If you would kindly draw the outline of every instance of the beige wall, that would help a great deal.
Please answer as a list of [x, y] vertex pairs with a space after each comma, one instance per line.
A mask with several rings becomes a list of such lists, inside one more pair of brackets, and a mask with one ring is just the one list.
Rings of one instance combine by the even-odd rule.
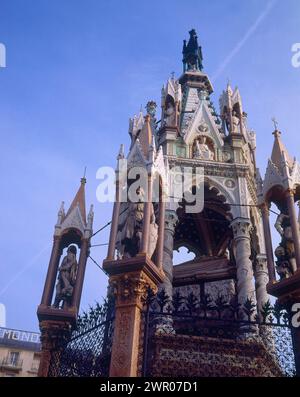
[[[23, 350], [18, 348], [0, 346], [0, 377], [10, 376], [25, 377], [32, 377], [37, 376], [37, 372], [40, 359], [40, 353], [27, 350]], [[19, 352], [19, 362], [15, 365], [9, 365], [4, 362], [9, 357], [11, 352]]]

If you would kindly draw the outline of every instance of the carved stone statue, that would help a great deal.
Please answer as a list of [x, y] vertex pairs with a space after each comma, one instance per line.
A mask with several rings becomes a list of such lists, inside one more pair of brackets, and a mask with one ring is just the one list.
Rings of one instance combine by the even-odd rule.
[[173, 102], [172, 101], [168, 101], [166, 104], [166, 106], [164, 112], [164, 126], [175, 126], [176, 124], [176, 117], [175, 106]]
[[152, 211], [150, 222], [150, 230], [149, 243], [148, 254], [151, 259], [152, 256], [156, 248], [158, 235], [158, 226], [156, 222], [154, 211], [153, 208], [153, 204], [151, 213]]
[[233, 111], [232, 114], [232, 131], [230, 132], [234, 133], [238, 133], [239, 132], [238, 127], [240, 123], [240, 120], [235, 111]]
[[277, 259], [276, 262], [276, 270], [281, 280], [289, 277], [293, 274], [293, 270], [290, 262], [283, 247], [279, 245], [276, 249], [275, 251], [275, 255]]
[[70, 245], [67, 250], [67, 255], [63, 259], [58, 271], [58, 277], [56, 287], [56, 294], [54, 302], [54, 307], [59, 309], [61, 301], [63, 301], [63, 307], [66, 305], [70, 305], [74, 287], [75, 285], [78, 266], [76, 258], [77, 249], [74, 245]]
[[206, 142], [206, 137], [202, 136], [200, 138], [196, 140], [194, 147], [193, 157], [205, 160], [213, 160], [214, 158], [214, 154], [212, 150], [209, 147]]
[[287, 215], [282, 212], [277, 218], [275, 225], [276, 230], [277, 230], [281, 237], [280, 245], [276, 248], [275, 253], [277, 259], [276, 264], [276, 269], [281, 279], [286, 278], [293, 274], [296, 269], [295, 249], [293, 241], [292, 230], [290, 223], [290, 219], [288, 215]]
[[[137, 202], [130, 202], [128, 207], [124, 215], [123, 220], [125, 220], [119, 224], [120, 237], [119, 252], [119, 258], [128, 258], [136, 256], [140, 249], [141, 244], [144, 214], [144, 190], [138, 187], [137, 194], [138, 198]], [[152, 256], [156, 247], [158, 233], [157, 232], [158, 227], [155, 220], [153, 204], [151, 204], [150, 231], [148, 256]]]

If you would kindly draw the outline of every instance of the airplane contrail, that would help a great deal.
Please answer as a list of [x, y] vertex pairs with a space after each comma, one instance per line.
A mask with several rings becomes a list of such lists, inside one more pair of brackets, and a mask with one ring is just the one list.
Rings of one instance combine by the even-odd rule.
[[38, 259], [50, 248], [49, 242], [44, 248], [35, 255], [30, 262], [26, 264], [23, 268], [19, 270], [19, 272], [14, 275], [6, 285], [2, 288], [0, 292], [0, 296], [4, 294], [13, 283], [31, 267], [35, 264]]
[[226, 67], [231, 61], [236, 54], [237, 54], [247, 41], [254, 33], [258, 27], [261, 23], [266, 17], [272, 9], [277, 1], [278, 0], [273, 0], [269, 1], [266, 7], [259, 16], [253, 24], [242, 38], [228, 55], [221, 64], [212, 78], [212, 82], [213, 82], [219, 77]]

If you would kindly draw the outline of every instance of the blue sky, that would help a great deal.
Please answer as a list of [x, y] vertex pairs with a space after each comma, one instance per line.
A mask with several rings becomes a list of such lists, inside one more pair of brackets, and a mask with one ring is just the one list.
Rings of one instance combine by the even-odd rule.
[[[40, 300], [51, 247], [53, 230], [60, 202], [64, 199], [67, 207], [76, 192], [85, 165], [87, 168], [87, 204], [95, 203], [95, 230], [110, 220], [112, 205], [97, 203], [95, 193], [98, 182], [95, 177], [98, 166], [113, 166], [120, 143], [125, 143], [128, 149], [128, 119], [151, 99], [160, 102], [160, 88], [173, 71], [177, 77], [182, 72], [181, 58], [182, 42], [191, 28], [196, 28], [203, 50], [205, 71], [212, 77], [215, 90], [213, 99], [217, 108], [219, 96], [228, 79], [240, 89], [250, 125], [257, 133], [257, 157], [259, 168], [264, 172], [273, 141], [271, 117], [276, 116], [286, 145], [292, 155], [299, 155], [300, 68], [293, 68], [291, 64], [291, 45], [300, 41], [300, 0], [247, 0], [159, 0], [146, 1], [126, 0], [0, 0], [0, 42], [5, 44], [7, 52], [7, 68], [0, 68], [0, 90], [1, 178], [0, 301], [7, 306], [7, 326], [37, 331], [36, 308]], [[83, 309], [105, 295], [107, 279], [93, 263], [88, 262], [82, 302]], [[106, 248], [93, 248], [91, 255], [101, 264]], [[93, 244], [107, 243], [107, 229], [95, 237]]]

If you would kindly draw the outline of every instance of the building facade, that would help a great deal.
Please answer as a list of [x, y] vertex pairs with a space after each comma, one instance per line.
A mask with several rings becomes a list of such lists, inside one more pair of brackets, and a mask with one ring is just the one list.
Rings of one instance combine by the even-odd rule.
[[6, 328], [0, 328], [0, 377], [37, 377], [41, 353], [40, 334], [35, 332], [31, 332]]

